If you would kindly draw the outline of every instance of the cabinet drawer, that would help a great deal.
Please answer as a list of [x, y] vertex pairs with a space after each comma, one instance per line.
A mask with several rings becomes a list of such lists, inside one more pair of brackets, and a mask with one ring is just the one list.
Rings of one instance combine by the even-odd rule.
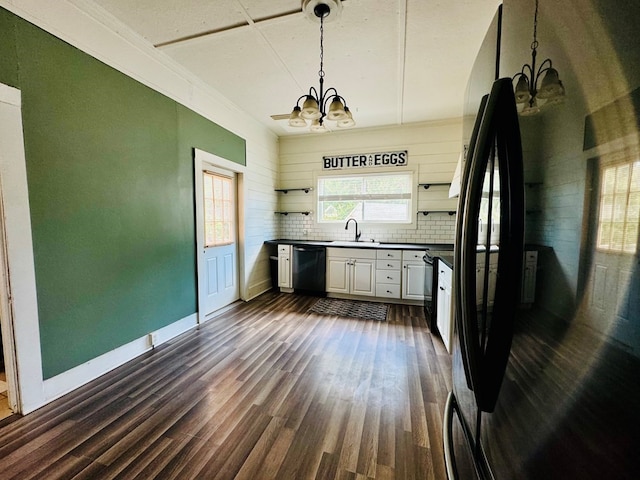
[[400, 284], [396, 284], [376, 283], [376, 297], [391, 298], [400, 298]]
[[402, 256], [401, 251], [399, 250], [377, 250], [377, 259], [380, 260], [386, 259], [387, 260], [400, 260]]
[[278, 253], [288, 253], [290, 252], [291, 246], [289, 245], [278, 245]]
[[401, 274], [400, 270], [388, 270], [378, 269], [376, 272], [376, 283], [384, 283], [395, 284], [399, 285], [401, 281]]
[[406, 262], [406, 261], [417, 262], [421, 262], [423, 261], [423, 257], [426, 253], [424, 251], [416, 250], [406, 250], [402, 251], [402, 260]]
[[377, 260], [376, 262], [376, 266], [377, 270], [397, 270], [399, 271], [401, 267], [401, 261], [399, 260]]
[[376, 250], [369, 248], [348, 248], [326, 247], [326, 256], [329, 257], [353, 258], [372, 259], [376, 259]]

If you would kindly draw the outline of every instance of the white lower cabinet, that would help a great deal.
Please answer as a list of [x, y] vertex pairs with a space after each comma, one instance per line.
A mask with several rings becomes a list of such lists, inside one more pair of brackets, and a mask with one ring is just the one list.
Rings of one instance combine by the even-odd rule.
[[372, 249], [364, 249], [334, 248], [330, 247], [326, 249], [326, 288], [327, 292], [367, 296], [373, 296], [376, 294], [375, 289], [375, 272], [376, 250]]
[[[498, 252], [491, 252], [489, 258], [488, 273], [486, 289], [487, 293], [486, 298], [488, 307], [492, 307], [494, 300], [496, 283], [497, 279], [498, 257]], [[481, 252], [476, 255], [476, 303], [478, 307], [482, 306], [483, 299], [485, 298], [484, 292], [485, 292], [484, 274], [486, 266], [486, 253]]]
[[292, 287], [292, 245], [278, 245], [278, 287], [287, 289]]
[[438, 275], [436, 317], [436, 324], [441, 337], [447, 351], [451, 352], [451, 346], [453, 330], [452, 285], [452, 269], [442, 261], [437, 261]]
[[538, 251], [526, 251], [525, 253], [523, 267], [523, 275], [521, 297], [521, 303], [529, 305], [535, 301], [535, 292], [537, 268], [537, 261]]
[[425, 269], [426, 267], [423, 258], [425, 252], [413, 250], [404, 250], [402, 253], [402, 299], [423, 301], [425, 293], [424, 291]]
[[375, 263], [372, 259], [354, 258], [353, 260], [351, 274], [351, 289], [350, 293], [357, 295], [375, 296]]

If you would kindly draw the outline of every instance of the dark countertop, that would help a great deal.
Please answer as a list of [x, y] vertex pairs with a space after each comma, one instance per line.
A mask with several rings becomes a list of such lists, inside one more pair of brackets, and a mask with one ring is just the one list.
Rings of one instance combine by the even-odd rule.
[[439, 261], [443, 262], [446, 265], [450, 268], [453, 269], [453, 255], [438, 255], [437, 257]]
[[319, 246], [339, 248], [368, 248], [383, 249], [406, 250], [422, 250], [453, 251], [453, 244], [402, 243], [390, 243], [382, 242], [374, 247], [367, 246], [367, 242], [358, 242], [363, 244], [362, 247], [351, 245], [340, 245], [332, 244], [332, 241], [297, 240], [289, 239], [276, 239], [263, 242], [268, 245], [276, 245], [280, 244], [291, 245], [296, 245]]

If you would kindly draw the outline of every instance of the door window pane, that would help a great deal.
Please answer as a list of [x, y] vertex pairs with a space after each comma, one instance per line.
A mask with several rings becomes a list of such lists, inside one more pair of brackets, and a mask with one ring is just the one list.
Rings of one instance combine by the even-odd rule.
[[640, 219], [640, 161], [602, 168], [601, 177], [597, 245], [597, 249], [614, 252], [636, 253], [638, 241], [638, 226]]
[[234, 228], [234, 207], [233, 184], [232, 178], [209, 172], [203, 172], [205, 229], [205, 246], [210, 247], [230, 244], [235, 241]]

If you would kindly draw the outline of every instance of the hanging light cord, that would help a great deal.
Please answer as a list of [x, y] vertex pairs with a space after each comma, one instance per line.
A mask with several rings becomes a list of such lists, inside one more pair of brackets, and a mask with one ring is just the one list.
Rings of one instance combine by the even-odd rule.
[[[320, 69], [318, 73], [319, 77], [319, 86], [318, 101], [320, 105], [321, 110], [324, 114], [324, 79], [325, 73], [323, 69], [324, 49], [323, 45], [324, 27], [324, 16], [320, 16]], [[324, 115], [319, 119], [319, 122], [322, 126], [324, 119]]]
[[324, 17], [321, 17], [320, 20], [320, 69], [318, 73], [320, 78], [324, 77], [325, 73], [323, 69], [323, 62], [324, 52], [323, 43], [324, 25], [323, 27], [324, 21]]
[[535, 72], [536, 66], [537, 49], [538, 45], [537, 36], [538, 11], [538, 0], [536, 0], [535, 5], [534, 23], [533, 36], [533, 41], [531, 45], [532, 53], [532, 63], [530, 67], [531, 71], [531, 75], [533, 84], [532, 87], [532, 91], [535, 90], [535, 81], [537, 80], [536, 71]]
[[538, 46], [537, 35], [538, 13], [538, 1], [540, 0], [536, 0], [535, 5], [536, 5], [535, 10], [534, 19], [533, 40], [532, 44], [531, 45], [531, 49], [535, 51], [536, 50]]

